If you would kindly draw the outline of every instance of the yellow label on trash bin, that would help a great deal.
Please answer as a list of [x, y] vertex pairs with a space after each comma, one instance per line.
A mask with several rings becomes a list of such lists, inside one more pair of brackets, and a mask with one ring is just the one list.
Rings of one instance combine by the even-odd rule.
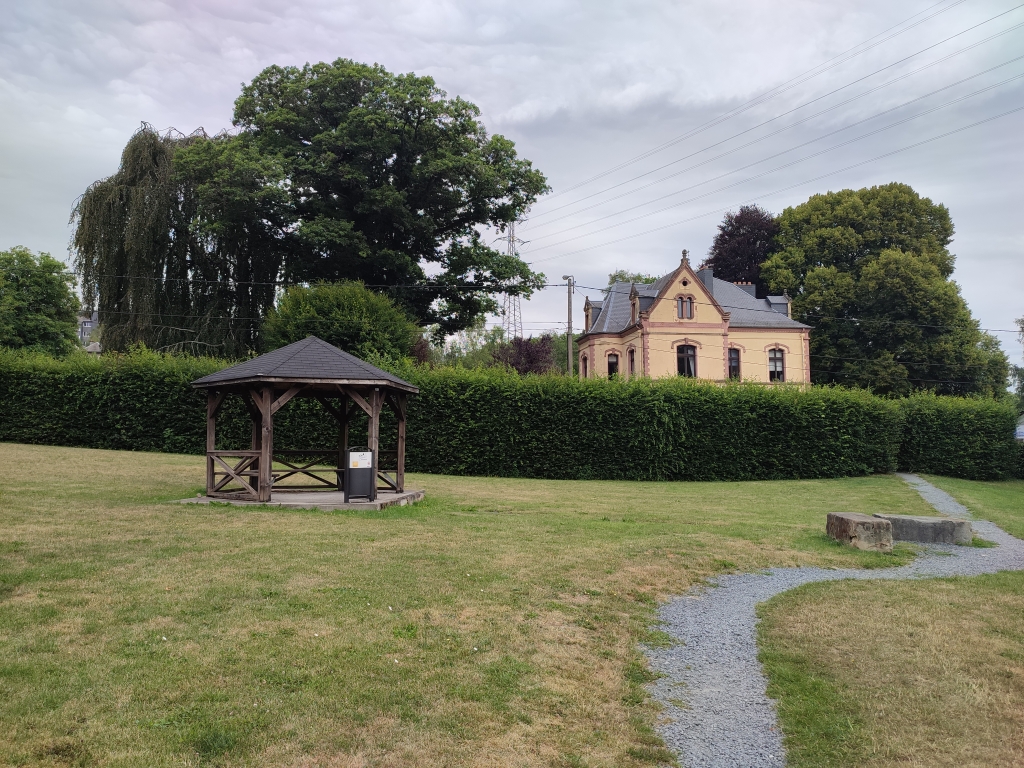
[[366, 451], [368, 452], [351, 452], [349, 455], [349, 468], [372, 468], [372, 452]]

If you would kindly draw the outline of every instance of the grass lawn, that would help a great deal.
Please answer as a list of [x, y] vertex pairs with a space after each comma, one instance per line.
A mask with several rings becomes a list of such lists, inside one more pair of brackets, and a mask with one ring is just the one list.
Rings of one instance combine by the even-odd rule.
[[411, 476], [410, 486], [427, 488], [427, 502], [375, 514], [169, 504], [202, 489], [202, 458], [0, 444], [0, 763], [7, 765], [118, 766], [637, 766], [671, 762], [650, 727], [657, 715], [640, 686], [649, 677], [635, 646], [646, 638], [657, 600], [723, 570], [802, 564], [879, 567], [903, 561], [909, 556], [868, 554], [835, 545], [823, 536], [827, 510], [929, 512], [916, 493], [894, 477], [763, 483], [668, 483], [574, 482]]
[[[760, 654], [770, 679], [769, 694], [779, 700], [779, 713], [792, 766], [1014, 766], [1024, 765], [1024, 573], [1013, 572], [980, 577], [909, 582], [847, 582], [812, 584], [779, 596], [761, 606]], [[981, 482], [929, 477], [930, 481], [955, 496], [979, 518], [991, 520], [1017, 536], [1024, 536], [1024, 482]]]

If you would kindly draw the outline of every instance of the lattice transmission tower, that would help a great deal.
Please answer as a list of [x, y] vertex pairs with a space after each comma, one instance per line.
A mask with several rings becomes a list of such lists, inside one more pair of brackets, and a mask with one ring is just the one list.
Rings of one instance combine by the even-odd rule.
[[[520, 299], [519, 295], [504, 294], [502, 313], [502, 326], [506, 339], [519, 338], [524, 338]], [[518, 253], [518, 245], [522, 242], [515, 236], [515, 221], [508, 225], [507, 236], [507, 255], [516, 257]]]

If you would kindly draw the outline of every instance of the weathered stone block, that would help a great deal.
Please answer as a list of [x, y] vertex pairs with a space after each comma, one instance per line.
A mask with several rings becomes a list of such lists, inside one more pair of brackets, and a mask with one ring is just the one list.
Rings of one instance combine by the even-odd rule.
[[899, 541], [909, 541], [929, 543], [969, 545], [972, 541], [973, 531], [970, 521], [964, 520], [936, 517], [881, 514], [874, 514], [876, 518], [887, 520], [891, 523], [893, 539]]
[[832, 538], [862, 550], [888, 552], [892, 552], [892, 525], [888, 520], [859, 513], [828, 513], [826, 529], [828, 535]]

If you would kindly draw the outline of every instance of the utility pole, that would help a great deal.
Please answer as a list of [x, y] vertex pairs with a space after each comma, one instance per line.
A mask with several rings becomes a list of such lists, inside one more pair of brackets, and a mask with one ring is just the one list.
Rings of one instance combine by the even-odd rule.
[[[524, 338], [521, 310], [520, 296], [505, 294], [503, 304], [503, 312], [502, 327], [507, 339]], [[511, 222], [508, 227], [507, 238], [507, 254], [513, 257], [517, 255], [517, 246], [520, 241], [515, 236], [515, 222]]]
[[573, 321], [572, 306], [572, 299], [574, 291], [575, 281], [573, 276], [564, 274], [563, 279], [567, 281], [568, 308], [567, 323], [567, 375], [572, 376], [574, 372], [573, 340], [572, 319]]

